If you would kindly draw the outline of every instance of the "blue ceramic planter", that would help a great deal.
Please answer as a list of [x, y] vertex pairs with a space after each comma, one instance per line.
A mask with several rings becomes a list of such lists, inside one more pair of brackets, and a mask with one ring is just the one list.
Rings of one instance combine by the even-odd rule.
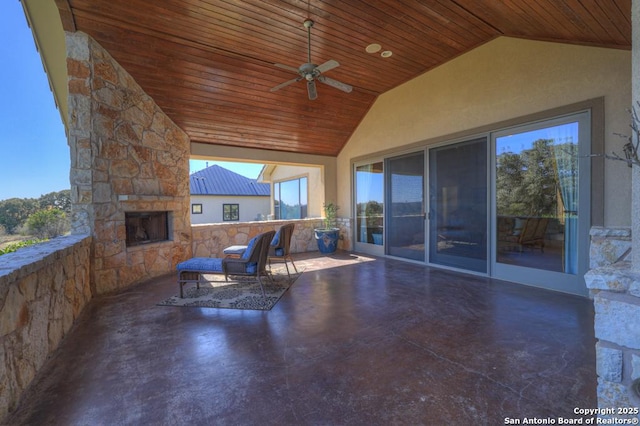
[[330, 254], [334, 253], [337, 249], [337, 244], [339, 237], [339, 228], [329, 229], [330, 230], [318, 229], [315, 230], [315, 236], [317, 243], [319, 251], [323, 254]]

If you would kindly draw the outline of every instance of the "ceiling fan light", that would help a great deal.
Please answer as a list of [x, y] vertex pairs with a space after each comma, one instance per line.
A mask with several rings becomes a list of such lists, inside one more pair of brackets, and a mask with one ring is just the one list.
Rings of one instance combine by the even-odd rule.
[[373, 44], [369, 44], [365, 49], [367, 53], [376, 53], [382, 49], [381, 45], [376, 43], [371, 43]]
[[392, 56], [392, 51], [386, 50], [382, 52], [381, 53], [381, 57], [385, 58], [389, 58], [388, 57]]

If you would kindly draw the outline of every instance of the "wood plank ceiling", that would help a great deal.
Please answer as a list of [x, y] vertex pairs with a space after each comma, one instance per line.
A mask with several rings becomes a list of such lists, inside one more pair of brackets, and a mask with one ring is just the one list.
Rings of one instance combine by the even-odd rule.
[[[623, 49], [631, 48], [631, 0], [382, 0], [372, 1], [340, 0], [56, 0], [66, 31], [82, 31], [92, 36], [126, 69], [167, 114], [196, 142], [336, 156], [379, 95], [498, 36], [504, 36]], [[308, 17], [316, 22], [311, 32], [312, 62], [320, 64], [330, 59], [336, 59], [341, 65], [325, 75], [353, 86], [351, 94], [318, 83], [318, 99], [309, 101], [303, 80], [272, 93], [269, 89], [297, 75], [273, 65], [277, 63], [297, 68], [307, 61], [307, 33], [302, 24]], [[379, 53], [367, 53], [364, 47], [375, 42], [394, 54], [384, 59]]]

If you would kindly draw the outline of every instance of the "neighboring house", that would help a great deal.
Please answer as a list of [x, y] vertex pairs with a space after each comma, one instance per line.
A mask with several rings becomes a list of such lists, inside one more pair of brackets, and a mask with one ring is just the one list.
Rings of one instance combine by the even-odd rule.
[[270, 211], [274, 219], [300, 219], [310, 217], [321, 217], [324, 200], [324, 182], [322, 169], [318, 167], [268, 164], [264, 166], [257, 180], [261, 182], [269, 182], [271, 189]]
[[270, 210], [270, 184], [261, 183], [233, 172], [217, 165], [213, 165], [190, 175], [191, 211], [191, 224], [197, 224], [236, 221], [252, 221], [265, 219]]

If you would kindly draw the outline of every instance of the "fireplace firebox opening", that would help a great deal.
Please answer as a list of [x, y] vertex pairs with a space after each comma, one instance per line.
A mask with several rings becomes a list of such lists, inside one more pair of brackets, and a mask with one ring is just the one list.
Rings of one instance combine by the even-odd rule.
[[169, 212], [164, 211], [158, 212], [125, 212], [126, 238], [126, 246], [129, 247], [157, 242], [165, 241], [169, 241]]

